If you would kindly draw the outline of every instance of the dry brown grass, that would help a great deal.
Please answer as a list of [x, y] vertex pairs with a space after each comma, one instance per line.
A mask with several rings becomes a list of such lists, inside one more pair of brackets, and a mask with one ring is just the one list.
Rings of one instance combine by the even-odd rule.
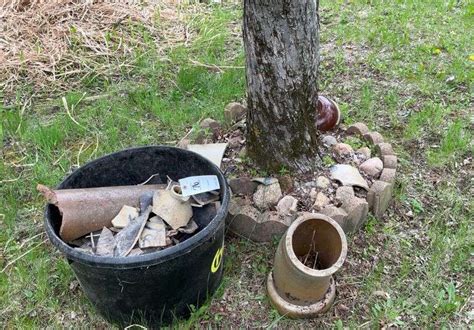
[[19, 87], [30, 86], [36, 92], [49, 91], [63, 91], [74, 87], [74, 83], [90, 77], [110, 74], [118, 69], [130, 68], [135, 47], [146, 47], [141, 31], [146, 30], [152, 38], [158, 50], [166, 48], [167, 44], [186, 39], [186, 30], [180, 23], [182, 18], [179, 11], [180, 1], [149, 1], [144, 4], [134, 1], [58, 0], [54, 1], [14, 0], [4, 0], [0, 8], [0, 25], [3, 31], [0, 37], [0, 89], [7, 95], [13, 95]]

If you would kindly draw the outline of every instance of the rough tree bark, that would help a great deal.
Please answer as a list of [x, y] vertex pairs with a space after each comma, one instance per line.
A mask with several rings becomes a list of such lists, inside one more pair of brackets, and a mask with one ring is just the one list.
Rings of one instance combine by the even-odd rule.
[[300, 172], [306, 172], [314, 168], [317, 152], [316, 108], [317, 104], [317, 72], [319, 61], [319, 27], [318, 8], [319, 0], [244, 0], [244, 19], [243, 32], [246, 57], [247, 95], [248, 108], [247, 117], [248, 137], [248, 154], [263, 170], [278, 171], [283, 167]]

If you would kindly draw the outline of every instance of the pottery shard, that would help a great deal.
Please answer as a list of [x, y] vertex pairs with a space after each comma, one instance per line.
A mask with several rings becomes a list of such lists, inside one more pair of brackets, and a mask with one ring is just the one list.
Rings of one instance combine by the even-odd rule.
[[343, 202], [341, 206], [346, 212], [348, 216], [347, 217], [345, 232], [348, 233], [354, 232], [363, 226], [367, 218], [368, 210], [368, 202], [364, 199], [353, 196], [352, 198], [347, 199]]
[[212, 131], [213, 132], [217, 132], [220, 128], [220, 123], [215, 120], [210, 118], [206, 118], [201, 121], [200, 126], [203, 129], [208, 129]]
[[391, 198], [392, 190], [392, 186], [390, 183], [381, 181], [375, 181], [368, 192], [367, 199], [369, 206], [369, 208], [374, 216], [378, 218], [381, 217], [388, 207]]
[[112, 225], [117, 228], [123, 228], [127, 226], [130, 221], [138, 216], [138, 210], [134, 207], [124, 205], [120, 211], [114, 219], [112, 219]]
[[349, 134], [361, 135], [361, 136], [369, 132], [369, 130], [367, 126], [363, 123], [359, 122], [354, 124], [353, 124], [347, 128], [346, 133]]
[[363, 135], [363, 136], [366, 141], [373, 145], [384, 142], [383, 136], [380, 133], [376, 132], [369, 132]]
[[186, 226], [193, 214], [192, 208], [190, 202], [181, 200], [178, 196], [175, 196], [171, 190], [159, 190], [155, 192], [153, 199], [153, 213], [160, 217], [170, 226], [175, 229]]
[[322, 192], [318, 192], [320, 193], [317, 193], [313, 207], [315, 210], [319, 211], [323, 208], [330, 203], [330, 201], [328, 197], [324, 194]]
[[387, 168], [396, 169], [397, 165], [397, 156], [393, 155], [384, 155], [386, 156], [382, 156], [383, 164], [384, 168]]
[[369, 159], [371, 156], [371, 152], [370, 148], [366, 147], [363, 147], [358, 149], [357, 148], [356, 152], [363, 156], [364, 156], [365, 159]]
[[375, 145], [375, 150], [377, 154], [380, 157], [387, 155], [394, 155], [394, 152], [391, 144], [389, 143], [379, 143]]
[[336, 138], [330, 135], [327, 135], [323, 137], [322, 140], [323, 145], [327, 147], [331, 147], [337, 143], [337, 142]]
[[267, 209], [272, 206], [276, 205], [282, 196], [282, 192], [278, 181], [269, 185], [261, 184], [258, 186], [256, 191], [253, 196], [253, 200], [258, 209]]
[[381, 172], [383, 168], [383, 163], [381, 159], [377, 157], [373, 157], [375, 158], [371, 158], [364, 162], [359, 166], [359, 170], [373, 177], [377, 177]]
[[349, 155], [353, 152], [353, 148], [349, 145], [344, 143], [338, 143], [334, 145], [333, 146], [332, 148], [334, 153], [339, 156], [345, 156]]
[[343, 164], [338, 164], [331, 167], [330, 170], [331, 174], [331, 178], [339, 182], [345, 186], [356, 186], [368, 190], [369, 188], [366, 181], [361, 175], [359, 171], [354, 167], [349, 165]]
[[297, 205], [298, 201], [295, 197], [288, 195], [282, 198], [278, 203], [276, 207], [278, 213], [282, 214], [283, 215], [291, 215], [296, 213], [297, 211]]
[[388, 168], [384, 168], [380, 176], [380, 181], [388, 182], [388, 183], [392, 184], [395, 182], [396, 170], [394, 169]]
[[103, 228], [103, 229], [98, 240], [96, 248], [96, 254], [100, 256], [113, 256], [114, 251], [116, 242], [112, 232], [108, 228], [104, 227]]
[[322, 190], [327, 189], [330, 184], [330, 180], [324, 176], [318, 176], [318, 178], [316, 180], [316, 188], [318, 188]]
[[253, 181], [249, 178], [244, 177], [240, 177], [240, 178], [231, 179], [229, 182], [229, 186], [231, 187], [232, 191], [233, 194], [238, 195], [242, 195], [249, 196], [253, 195], [258, 185], [258, 183]]
[[346, 233], [347, 231], [347, 215], [346, 211], [341, 208], [337, 207], [333, 205], [328, 205], [320, 211], [323, 214], [331, 218], [337, 222]]
[[224, 113], [224, 117], [227, 122], [232, 123], [233, 123], [240, 120], [244, 118], [246, 114], [246, 109], [242, 104], [235, 102], [233, 102], [228, 104], [225, 108]]

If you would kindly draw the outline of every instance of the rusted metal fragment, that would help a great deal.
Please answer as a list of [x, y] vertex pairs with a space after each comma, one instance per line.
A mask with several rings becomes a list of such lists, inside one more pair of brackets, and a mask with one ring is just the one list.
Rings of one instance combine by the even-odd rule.
[[116, 242], [116, 246], [115, 250], [114, 255], [118, 257], [122, 257], [127, 256], [129, 252], [133, 249], [139, 238], [141, 234], [149, 216], [152, 210], [152, 206], [149, 206], [146, 211], [136, 218], [131, 221], [127, 227], [126, 227], [120, 232], [115, 236]]
[[119, 212], [124, 205], [128, 205], [137, 207], [139, 202], [139, 196], [150, 191], [155, 191], [166, 187], [163, 185], [157, 184], [129, 186], [119, 186], [92, 188], [68, 189], [53, 190], [43, 185], [38, 184], [37, 189], [47, 200], [51, 204], [55, 205], [59, 210], [62, 216], [62, 220], [59, 233], [60, 237], [65, 241], [70, 241], [92, 232], [103, 228], [112, 226], [111, 221]]

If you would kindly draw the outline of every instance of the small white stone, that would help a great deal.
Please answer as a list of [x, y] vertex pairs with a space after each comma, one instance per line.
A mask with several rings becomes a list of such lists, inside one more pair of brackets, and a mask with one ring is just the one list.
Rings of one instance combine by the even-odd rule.
[[253, 194], [253, 200], [256, 206], [260, 209], [267, 209], [272, 206], [276, 205], [282, 196], [282, 192], [279, 184], [277, 179], [276, 183], [270, 184], [269, 185], [261, 184], [257, 187], [257, 191]]
[[298, 200], [295, 197], [288, 195], [282, 198], [278, 203], [276, 207], [276, 208], [278, 212], [279, 213], [283, 215], [290, 215], [296, 213]]
[[336, 138], [330, 135], [327, 135], [323, 137], [322, 141], [323, 145], [328, 146], [326, 147], [331, 147], [337, 143], [337, 142]]
[[333, 146], [333, 150], [336, 155], [341, 156], [346, 156], [350, 155], [353, 151], [353, 149], [350, 145], [343, 143], [338, 143]]
[[318, 211], [319, 211], [323, 208], [330, 203], [330, 201], [328, 197], [324, 194], [320, 192], [319, 192], [316, 197], [315, 204], [314, 202], [313, 208]]
[[330, 184], [330, 180], [324, 176], [319, 176], [316, 180], [316, 188], [322, 189], [323, 190], [327, 188]]

